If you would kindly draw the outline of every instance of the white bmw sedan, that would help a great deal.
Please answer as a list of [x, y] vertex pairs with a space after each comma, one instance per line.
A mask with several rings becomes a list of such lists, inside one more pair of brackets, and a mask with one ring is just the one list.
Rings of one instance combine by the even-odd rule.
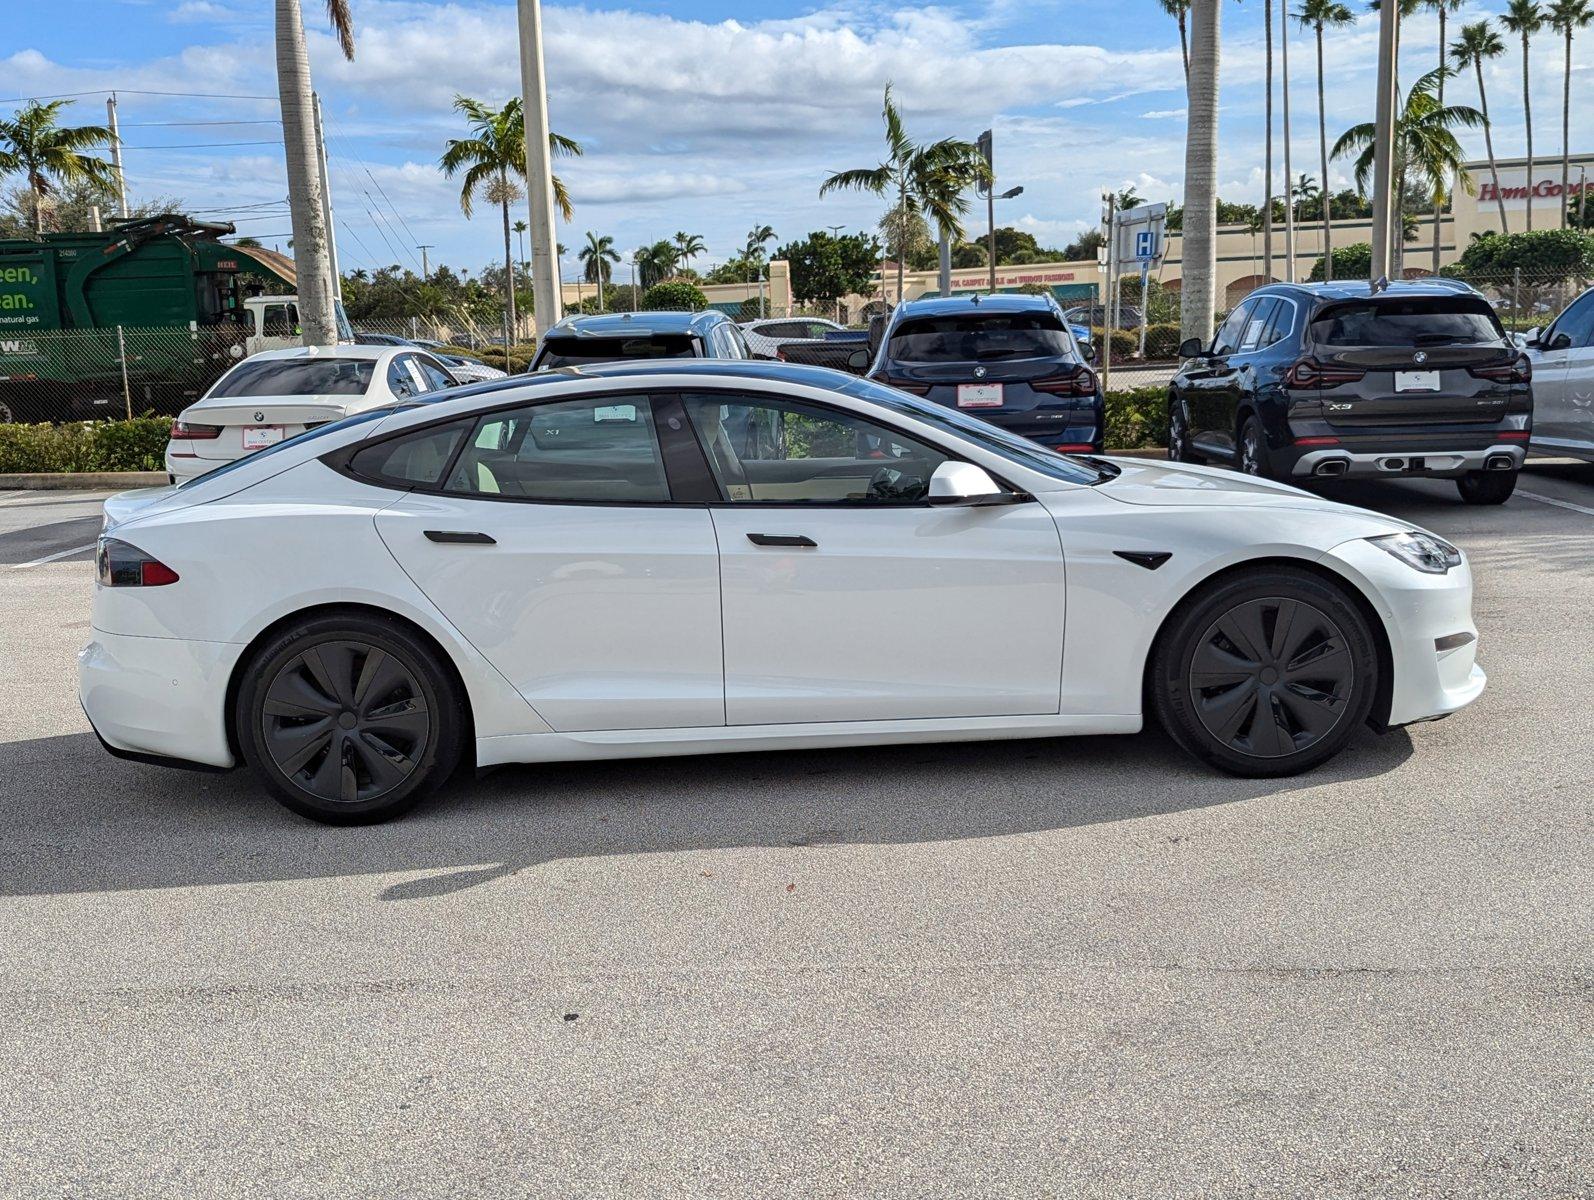
[[165, 457], [166, 469], [174, 483], [196, 477], [226, 463], [279, 443], [320, 424], [455, 385], [458, 381], [440, 361], [419, 347], [341, 344], [329, 347], [299, 347], [258, 353], [234, 365], [194, 404], [185, 409], [173, 423]]
[[740, 750], [1137, 732], [1152, 712], [1184, 748], [1222, 770], [1259, 777], [1303, 771], [1333, 756], [1364, 721], [1380, 729], [1447, 715], [1479, 696], [1469, 565], [1452, 545], [1403, 521], [1326, 501], [1288, 486], [1201, 467], [1059, 455], [957, 411], [835, 371], [748, 362], [679, 361], [566, 369], [453, 391], [435, 401], [372, 409], [274, 446], [178, 487], [123, 494], [107, 502], [89, 644], [80, 652], [81, 702], [107, 750], [124, 757], [219, 770], [246, 762], [284, 805], [323, 822], [366, 822], [398, 814], [463, 766]]

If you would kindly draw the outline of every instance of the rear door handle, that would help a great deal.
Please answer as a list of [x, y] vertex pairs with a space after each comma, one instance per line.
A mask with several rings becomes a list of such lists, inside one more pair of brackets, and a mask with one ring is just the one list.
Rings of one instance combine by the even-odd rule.
[[425, 530], [423, 535], [432, 542], [448, 544], [472, 544], [495, 545], [497, 540], [485, 533], [471, 531]]
[[753, 544], [763, 546], [802, 547], [814, 548], [818, 546], [814, 540], [804, 535], [772, 535], [760, 533], [748, 533], [747, 537]]

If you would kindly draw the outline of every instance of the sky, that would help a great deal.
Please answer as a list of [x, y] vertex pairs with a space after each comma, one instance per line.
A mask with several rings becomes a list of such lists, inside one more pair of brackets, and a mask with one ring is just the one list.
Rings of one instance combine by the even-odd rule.
[[[637, 0], [611, 4], [544, 4], [550, 124], [585, 147], [585, 155], [555, 164], [575, 200], [574, 221], [559, 228], [569, 278], [588, 230], [611, 236], [622, 253], [681, 230], [702, 235], [708, 250], [697, 266], [735, 256], [753, 225], [770, 223], [782, 242], [828, 226], [874, 229], [884, 205], [866, 194], [817, 195], [829, 172], [878, 163], [882, 155], [881, 92], [891, 82], [912, 134], [924, 141], [994, 129], [999, 190], [1022, 185], [1023, 196], [998, 202], [998, 222], [1030, 231], [1045, 245], [1060, 246], [1099, 221], [1101, 190], [1131, 186], [1149, 200], [1180, 198], [1185, 111], [1177, 27], [1154, 0], [999, 0], [914, 7], [894, 0], [807, 4], [784, 0]], [[84, 92], [67, 118], [102, 123], [106, 90], [117, 89], [129, 189], [134, 197], [176, 196], [190, 211], [280, 246], [289, 238], [269, 3], [264, 0], [0, 0], [7, 17], [0, 47], [0, 112], [24, 97]], [[479, 202], [470, 221], [460, 212], [458, 190], [436, 167], [447, 139], [465, 133], [450, 104], [459, 93], [498, 103], [519, 90], [514, 3], [353, 0], [357, 55], [345, 63], [328, 33], [320, 0], [304, 0], [313, 75], [325, 109], [342, 268], [403, 264], [418, 271], [423, 242], [431, 260], [477, 271], [501, 255], [501, 226], [494, 206]], [[1224, 199], [1259, 203], [1263, 189], [1264, 63], [1261, 4], [1245, 0], [1223, 6], [1219, 184]], [[1370, 118], [1377, 19], [1366, 14], [1349, 30], [1329, 32], [1325, 53], [1328, 136]], [[1290, 57], [1294, 172], [1318, 175], [1316, 67], [1310, 35], [1291, 26]], [[1523, 152], [1520, 55], [1510, 40], [1486, 73], [1497, 155]], [[1560, 153], [1561, 45], [1546, 33], [1533, 46], [1535, 154]], [[1437, 18], [1424, 12], [1403, 30], [1403, 81], [1431, 67], [1437, 55]], [[1594, 62], [1594, 30], [1574, 52], [1574, 97]], [[1466, 5], [1449, 26], [1497, 13], [1504, 0]], [[1469, 75], [1450, 83], [1450, 98], [1476, 104], [1476, 84]], [[1350, 184], [1347, 162], [1330, 167], [1334, 187]], [[1470, 157], [1483, 158], [1481, 133], [1464, 137]], [[1572, 151], [1587, 151], [1574, 107]]]

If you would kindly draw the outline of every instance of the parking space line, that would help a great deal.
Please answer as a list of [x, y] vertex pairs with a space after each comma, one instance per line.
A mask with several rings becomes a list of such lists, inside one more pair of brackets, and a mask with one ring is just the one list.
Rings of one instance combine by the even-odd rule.
[[1514, 494], [1545, 504], [1559, 507], [1594, 517], [1594, 508], [1524, 490], [1518, 488]]
[[10, 569], [21, 569], [46, 564], [75, 554], [94, 549], [97, 543], [90, 543], [85, 545], [60, 551], [28, 562], [10, 564]]

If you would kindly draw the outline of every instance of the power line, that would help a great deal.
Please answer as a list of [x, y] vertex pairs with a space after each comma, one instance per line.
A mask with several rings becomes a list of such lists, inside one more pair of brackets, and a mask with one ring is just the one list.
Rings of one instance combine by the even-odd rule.
[[216, 126], [262, 124], [281, 124], [280, 118], [264, 118], [258, 119], [185, 121], [124, 122], [120, 123], [120, 128], [191, 126]]
[[269, 101], [279, 100], [279, 96], [163, 91], [108, 87], [78, 92], [16, 97], [0, 100], [0, 103], [24, 103], [36, 101], [109, 95], [113, 92], [117, 94], [167, 97]]
[[225, 142], [221, 143], [203, 143], [129, 146], [124, 143], [123, 150], [149, 151], [202, 149], [266, 145], [281, 145], [281, 139], [269, 139], [265, 140]]

